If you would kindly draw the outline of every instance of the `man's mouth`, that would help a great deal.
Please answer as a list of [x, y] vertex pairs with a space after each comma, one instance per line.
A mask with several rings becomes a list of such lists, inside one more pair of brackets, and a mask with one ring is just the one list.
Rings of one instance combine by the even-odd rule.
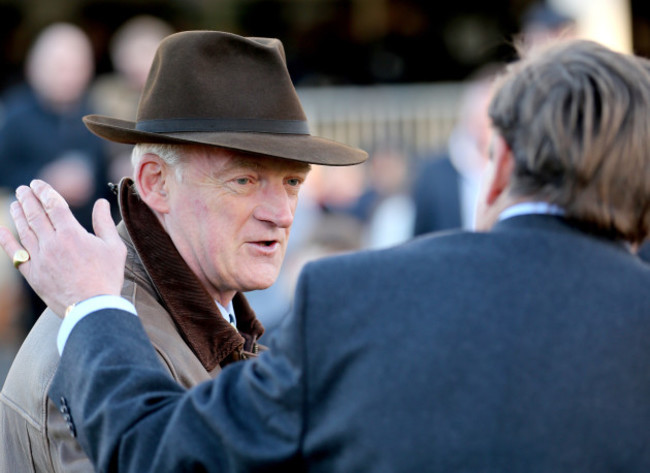
[[270, 248], [275, 246], [279, 242], [276, 240], [259, 240], [261, 241], [256, 241], [252, 242], [253, 244], [264, 247]]

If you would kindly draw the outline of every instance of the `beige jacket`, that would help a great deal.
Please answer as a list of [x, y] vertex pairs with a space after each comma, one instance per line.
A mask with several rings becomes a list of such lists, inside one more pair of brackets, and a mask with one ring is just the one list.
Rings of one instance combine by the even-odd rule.
[[[264, 331], [241, 293], [233, 299], [238, 326], [238, 332], [223, 319], [214, 302], [186, 265], [154, 216], [132, 191], [130, 181], [124, 180], [120, 195], [123, 220], [118, 229], [128, 248], [124, 285], [122, 295], [133, 303], [158, 355], [175, 380], [184, 386], [189, 387], [216, 376], [226, 363], [254, 356], [258, 349], [257, 340]], [[92, 472], [93, 468], [68, 429], [61, 415], [46, 395], [59, 360], [55, 341], [61, 320], [47, 309], [40, 317], [17, 354], [0, 395], [0, 473], [56, 472], [61, 473]]]

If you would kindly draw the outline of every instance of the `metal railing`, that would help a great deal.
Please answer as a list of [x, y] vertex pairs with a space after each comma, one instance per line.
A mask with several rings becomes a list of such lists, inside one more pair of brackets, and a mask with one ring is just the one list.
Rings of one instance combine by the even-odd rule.
[[460, 96], [464, 85], [457, 83], [422, 84], [367, 86], [320, 87], [316, 88], [300, 87], [297, 91], [309, 120], [311, 130], [313, 134], [369, 150], [377, 143], [392, 140], [400, 142], [412, 156], [423, 156], [444, 146], [448, 136], [456, 121]]

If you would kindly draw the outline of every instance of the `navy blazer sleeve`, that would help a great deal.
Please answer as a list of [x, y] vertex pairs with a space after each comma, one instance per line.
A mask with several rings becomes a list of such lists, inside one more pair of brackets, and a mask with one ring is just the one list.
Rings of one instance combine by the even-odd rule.
[[304, 396], [302, 359], [303, 349], [300, 320], [294, 318], [271, 340], [272, 348], [253, 361], [236, 363], [225, 368], [218, 378], [186, 391], [174, 382], [162, 368], [137, 317], [119, 310], [102, 310], [88, 316], [77, 324], [69, 337], [49, 394], [62, 411], [72, 431], [99, 471], [137, 472], [226, 471], [294, 471], [299, 468], [302, 427], [301, 414]]

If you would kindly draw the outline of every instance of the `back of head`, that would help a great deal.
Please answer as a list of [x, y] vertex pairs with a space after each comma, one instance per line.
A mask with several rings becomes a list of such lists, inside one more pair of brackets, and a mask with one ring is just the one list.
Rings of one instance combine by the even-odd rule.
[[490, 118], [512, 150], [515, 162], [511, 185], [512, 196], [548, 201], [565, 209], [567, 217], [602, 233], [636, 243], [644, 240], [650, 228], [650, 78], [639, 58], [615, 52], [591, 41], [576, 40], [557, 43], [529, 53], [525, 58], [511, 65], [501, 80], [489, 109]]

